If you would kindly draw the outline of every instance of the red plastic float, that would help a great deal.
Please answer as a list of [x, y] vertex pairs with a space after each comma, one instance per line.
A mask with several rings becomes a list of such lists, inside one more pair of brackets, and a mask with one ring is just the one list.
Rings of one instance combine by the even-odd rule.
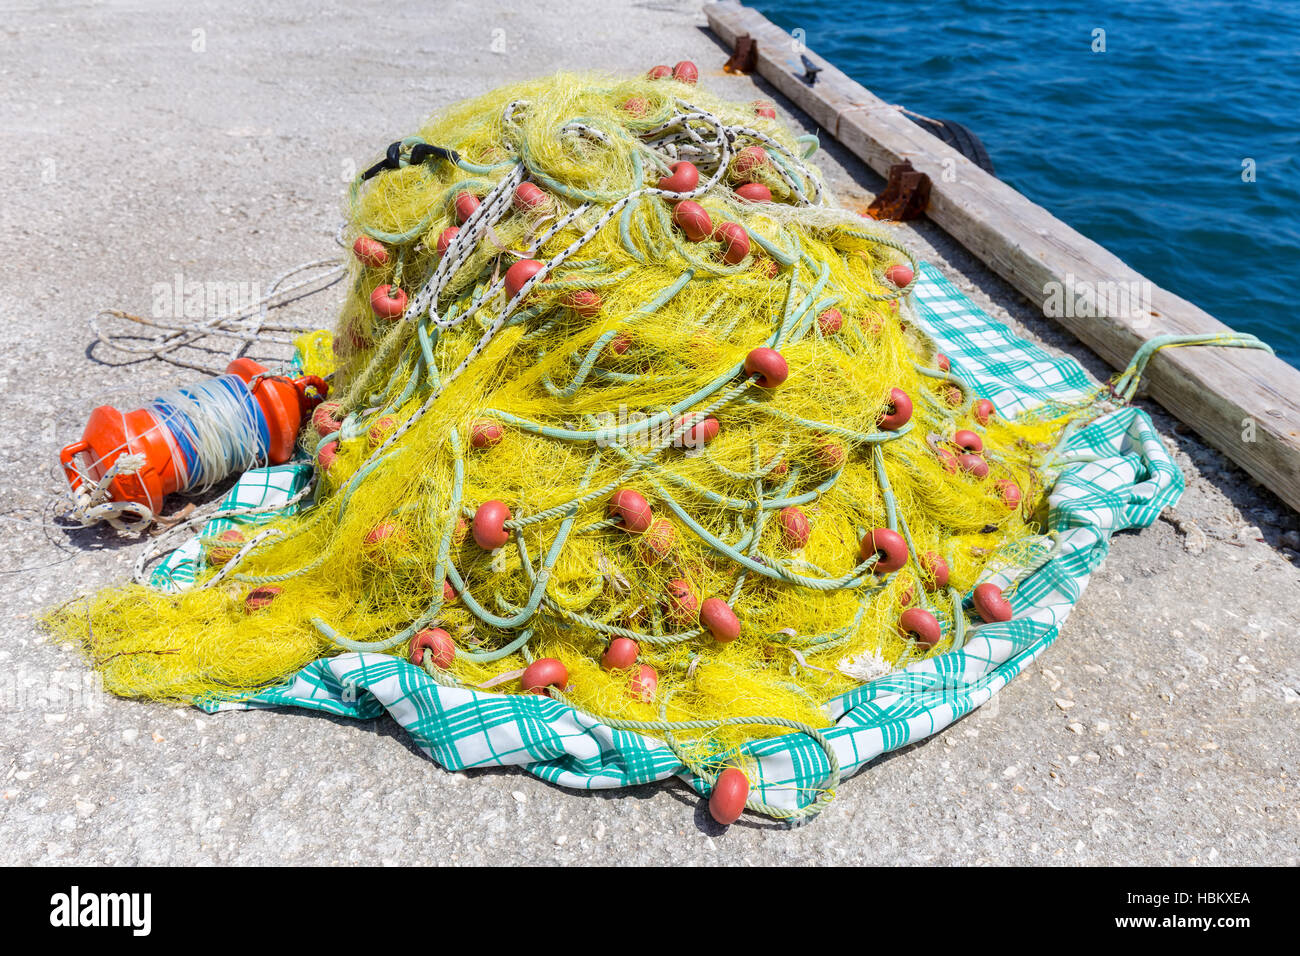
[[995, 483], [1000, 496], [1008, 509], [1014, 511], [1020, 507], [1022, 500], [1022, 491], [1016, 483], [1008, 479], [1000, 479]]
[[738, 223], [728, 221], [719, 225], [714, 232], [713, 238], [720, 243], [720, 250], [723, 261], [729, 265], [736, 265], [740, 263], [748, 256], [751, 246], [750, 239], [747, 231]]
[[439, 235], [436, 245], [439, 256], [445, 256], [451, 243], [460, 232], [459, 226], [451, 226], [444, 229]]
[[246, 542], [244, 534], [237, 529], [232, 528], [224, 531], [211, 543], [207, 547], [207, 561], [214, 566], [221, 566], [233, 559]]
[[686, 161], [681, 161], [670, 166], [670, 176], [662, 177], [658, 182], [658, 188], [665, 191], [680, 193], [692, 192], [697, 188], [699, 180], [699, 173], [697, 168], [693, 163]]
[[321, 447], [317, 456], [319, 465], [322, 471], [328, 473], [335, 461], [337, 457], [339, 446], [337, 441], [328, 443]]
[[919, 561], [920, 566], [924, 573], [923, 582], [927, 590], [940, 590], [948, 586], [950, 575], [948, 564], [937, 552], [929, 551], [921, 555]]
[[966, 451], [977, 454], [982, 452], [984, 448], [982, 440], [978, 434], [972, 431], [963, 429], [955, 432], [952, 439], [953, 444]]
[[468, 192], [460, 192], [454, 200], [454, 209], [458, 222], [463, 223], [481, 206], [481, 201], [478, 196]]
[[649, 70], [647, 74], [648, 79], [653, 80], [668, 78], [672, 76], [673, 72], [672, 68], [666, 65], [656, 65]]
[[634, 116], [639, 117], [645, 116], [649, 109], [649, 103], [644, 97], [631, 97], [620, 106], [622, 110]]
[[629, 694], [636, 700], [646, 703], [652, 702], [656, 697], [658, 682], [658, 674], [654, 667], [644, 663], [638, 669], [630, 681], [628, 687]]
[[972, 412], [975, 419], [980, 425], [987, 425], [991, 417], [996, 414], [996, 409], [992, 402], [986, 399], [979, 399], [973, 404]]
[[510, 266], [505, 275], [504, 284], [508, 298], [514, 299], [526, 283], [534, 278], [544, 267], [542, 262], [531, 259], [523, 259]]
[[892, 265], [886, 269], [884, 274], [886, 278], [898, 288], [903, 288], [910, 284], [914, 279], [914, 275], [913, 271], [909, 265], [899, 263]]
[[699, 622], [713, 637], [719, 643], [729, 643], [737, 639], [740, 633], [740, 622], [730, 605], [720, 598], [710, 597], [702, 603], [699, 613]]
[[341, 426], [341, 421], [335, 416], [340, 409], [339, 403], [333, 402], [323, 402], [314, 409], [311, 418], [312, 424], [321, 437], [325, 437], [338, 431]]
[[732, 767], [724, 770], [718, 775], [709, 798], [709, 813], [719, 825], [727, 826], [735, 822], [742, 814], [749, 797], [750, 787], [748, 779], [740, 769]]
[[651, 525], [641, 536], [638, 540], [638, 546], [643, 560], [650, 564], [656, 563], [668, 555], [674, 546], [676, 534], [673, 525], [666, 519], [659, 518], [653, 521]]
[[756, 116], [763, 118], [776, 119], [776, 111], [774, 105], [767, 101], [755, 100], [752, 105]]
[[710, 237], [712, 233], [712, 221], [707, 211], [697, 203], [691, 200], [684, 200], [677, 203], [674, 209], [672, 217], [674, 222], [685, 234], [690, 241], [697, 242], [702, 241]]
[[391, 432], [397, 427], [397, 420], [391, 416], [384, 416], [375, 422], [368, 431], [367, 436], [370, 447], [375, 448], [383, 443]]
[[[700, 448], [716, 437], [720, 430], [720, 424], [716, 418], [709, 416], [685, 429], [674, 443], [674, 447], [694, 449]], [[675, 426], [680, 427], [689, 419], [684, 416], [676, 420]]]
[[900, 534], [887, 528], [877, 528], [870, 531], [860, 540], [860, 555], [863, 562], [873, 555], [879, 556], [874, 568], [875, 573], [892, 573], [904, 567], [908, 561], [909, 551], [906, 541]]
[[1003, 622], [1011, 620], [1013, 613], [1012, 607], [1008, 600], [1004, 597], [1000, 588], [989, 582], [977, 586], [974, 590], [972, 597], [972, 602], [979, 616], [987, 623]]
[[639, 655], [639, 645], [632, 639], [621, 637], [615, 637], [611, 642], [601, 658], [602, 664], [607, 670], [614, 670], [627, 668], [634, 665]]
[[759, 183], [747, 183], [737, 187], [734, 191], [737, 197], [743, 201], [751, 203], [772, 202], [772, 193], [766, 185]]
[[407, 308], [407, 295], [405, 291], [390, 284], [377, 286], [370, 296], [370, 302], [372, 310], [377, 317], [385, 319], [394, 319], [402, 316]]
[[945, 373], [950, 372], [950, 362], [947, 356], [941, 353], [936, 353], [936, 366]]
[[879, 420], [879, 427], [884, 430], [895, 431], [903, 427], [911, 418], [913, 411], [913, 405], [909, 396], [899, 388], [892, 388], [890, 394], [890, 400]]
[[778, 515], [778, 521], [782, 531], [783, 539], [788, 548], [793, 551], [799, 550], [806, 546], [809, 540], [811, 532], [810, 523], [804, 512], [796, 506], [788, 506], [780, 511]]
[[470, 445], [477, 449], [489, 448], [498, 444], [504, 438], [504, 430], [501, 424], [489, 419], [478, 419], [471, 424], [470, 433]]
[[618, 517], [623, 528], [629, 532], [641, 533], [650, 528], [653, 521], [653, 513], [649, 502], [635, 490], [624, 488], [616, 491], [610, 499], [609, 510], [610, 514]]
[[282, 592], [282, 588], [268, 585], [255, 588], [246, 595], [244, 602], [245, 613], [253, 613], [268, 608]]
[[665, 587], [665, 608], [667, 618], [673, 623], [680, 626], [688, 626], [696, 620], [699, 612], [699, 600], [684, 579], [672, 579]]
[[672, 73], [673, 78], [680, 82], [693, 85], [697, 83], [698, 79], [698, 69], [694, 63], [688, 60], [684, 60], [677, 63], [674, 67]]
[[452, 603], [458, 599], [459, 596], [449, 580], [444, 579], [443, 588], [443, 599], [444, 603]]
[[779, 351], [766, 347], [758, 347], [748, 353], [744, 362], [744, 372], [750, 376], [757, 376], [756, 384], [765, 388], [777, 388], [788, 379], [789, 371], [787, 362]]
[[426, 649], [430, 654], [430, 660], [437, 668], [448, 669], [454, 661], [456, 649], [450, 634], [442, 628], [425, 628], [416, 633], [409, 642], [409, 662], [423, 667]]
[[842, 445], [829, 439], [824, 439], [818, 446], [816, 456], [818, 463], [827, 469], [835, 469], [842, 466], [846, 457], [846, 452]]
[[820, 314], [817, 319], [819, 328], [823, 335], [830, 335], [839, 332], [843, 325], [843, 317], [841, 312], [837, 309], [831, 308]]
[[481, 548], [491, 551], [502, 547], [509, 541], [510, 533], [503, 525], [512, 517], [511, 511], [505, 503], [499, 500], [493, 499], [481, 504], [476, 511], [472, 525], [472, 530], [475, 541]]
[[597, 316], [601, 310], [602, 300], [598, 293], [591, 290], [575, 290], [566, 295], [564, 299], [565, 304], [584, 318], [591, 318]]
[[941, 448], [936, 450], [936, 455], [940, 461], [945, 471], [950, 474], [956, 474], [960, 469], [956, 454], [945, 448]]
[[522, 212], [528, 212], [541, 209], [549, 205], [549, 198], [545, 192], [532, 182], [522, 182], [515, 188], [513, 196], [512, 203], [515, 209]]
[[732, 166], [733, 173], [740, 177], [748, 177], [756, 170], [770, 163], [767, 151], [760, 146], [752, 145], [743, 148], [737, 153]]
[[912, 607], [902, 612], [898, 621], [898, 630], [903, 637], [912, 637], [927, 648], [931, 648], [938, 644], [942, 638], [942, 632], [939, 622], [932, 613], [924, 609]]
[[370, 268], [378, 268], [387, 264], [389, 259], [388, 251], [384, 245], [370, 236], [361, 235], [355, 240], [352, 247], [353, 254], [361, 263]]
[[562, 690], [568, 683], [568, 671], [562, 662], [553, 658], [539, 658], [526, 667], [521, 677], [521, 687], [527, 693], [545, 695], [549, 695], [549, 688], [554, 687]]
[[962, 470], [977, 478], [985, 478], [989, 472], [989, 467], [985, 459], [979, 455], [971, 453], [966, 453], [958, 456], [957, 461]]

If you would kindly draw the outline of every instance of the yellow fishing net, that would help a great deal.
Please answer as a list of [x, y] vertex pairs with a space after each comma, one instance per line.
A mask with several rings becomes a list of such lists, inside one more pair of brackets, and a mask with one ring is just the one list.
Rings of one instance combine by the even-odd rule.
[[[501, 89], [437, 114], [353, 186], [349, 221], [357, 257], [331, 352], [324, 332], [299, 343], [307, 371], [331, 375], [332, 399], [301, 432], [299, 446], [319, 464], [313, 500], [297, 513], [208, 544], [196, 587], [177, 595], [133, 585], [108, 590], [57, 612], [55, 630], [82, 643], [114, 694], [168, 700], [235, 696], [272, 685], [319, 656], [360, 648], [412, 656], [440, 680], [515, 694], [535, 684], [606, 720], [709, 721], [758, 713], [826, 727], [825, 702], [877, 673], [952, 648], [965, 634], [964, 600], [991, 562], [1010, 562], [1039, 532], [1032, 518], [1043, 492], [1035, 470], [1065, 419], [1007, 420], [969, 390], [914, 322], [907, 296], [916, 264], [885, 228], [835, 206], [806, 155], [816, 148], [749, 104], [725, 103], [686, 83], [563, 75]], [[713, 725], [675, 741], [699, 760], [781, 727]]]

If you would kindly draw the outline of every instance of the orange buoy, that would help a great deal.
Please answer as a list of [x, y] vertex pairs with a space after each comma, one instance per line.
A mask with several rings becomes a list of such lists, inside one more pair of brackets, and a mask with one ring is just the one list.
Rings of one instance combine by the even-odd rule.
[[740, 150], [733, 161], [732, 170], [738, 177], [748, 177], [756, 170], [770, 163], [767, 151], [760, 146], [752, 145]]
[[828, 470], [842, 467], [846, 457], [845, 447], [825, 437], [818, 447], [816, 456], [818, 463]]
[[767, 101], [755, 100], [752, 105], [756, 116], [761, 118], [776, 119], [776, 111], [774, 105]]
[[401, 527], [392, 523], [385, 522], [374, 527], [364, 538], [364, 546], [376, 559], [382, 559], [386, 556], [380, 549], [382, 545], [390, 543], [395, 544], [400, 543], [406, 540], [406, 533]]
[[730, 643], [740, 636], [740, 623], [732, 607], [720, 598], [710, 597], [702, 603], [699, 613], [699, 622], [713, 637], [719, 643]]
[[685, 234], [690, 241], [697, 242], [707, 239], [712, 233], [712, 221], [707, 211], [697, 203], [691, 200], [684, 200], [677, 203], [674, 209], [672, 218], [674, 222]]
[[458, 599], [459, 596], [449, 580], [444, 579], [443, 586], [443, 599], [444, 603], [452, 603]]
[[487, 419], [478, 419], [471, 424], [470, 433], [470, 445], [477, 449], [489, 448], [498, 444], [504, 438], [504, 429], [500, 423]]
[[640, 117], [645, 116], [649, 109], [649, 103], [644, 97], [632, 97], [625, 101], [619, 108], [633, 116]]
[[504, 546], [509, 540], [509, 531], [503, 526], [512, 516], [509, 507], [500, 500], [492, 499], [481, 504], [476, 511], [473, 519], [472, 528], [474, 539], [481, 548], [491, 551]]
[[973, 592], [972, 602], [979, 616], [987, 623], [1003, 622], [1011, 620], [1013, 613], [1012, 607], [1008, 600], [1004, 597], [1000, 588], [989, 582], [977, 585]]
[[950, 571], [947, 563], [941, 555], [933, 551], [929, 551], [920, 556], [919, 563], [923, 573], [923, 582], [928, 590], [940, 590], [948, 586], [950, 575]]
[[649, 70], [647, 74], [648, 79], [653, 80], [668, 78], [672, 76], [673, 72], [672, 68], [666, 65], [656, 65]]
[[376, 448], [382, 444], [388, 436], [397, 426], [397, 420], [391, 416], [383, 416], [374, 423], [368, 431], [367, 436], [368, 442], [371, 448]]
[[478, 196], [466, 191], [458, 194], [454, 201], [454, 209], [458, 222], [462, 224], [480, 207], [481, 201]]
[[950, 372], [950, 362], [947, 356], [941, 353], [936, 353], [936, 366], [945, 373]]
[[830, 335], [839, 332], [843, 324], [843, 315], [838, 309], [832, 308], [826, 310], [819, 315], [817, 319], [818, 325], [820, 330], [823, 335]]
[[962, 470], [975, 477], [980, 478], [986, 477], [989, 472], [989, 467], [985, 459], [979, 455], [971, 453], [957, 455], [957, 461]]
[[277, 586], [260, 586], [250, 591], [246, 596], [244, 602], [245, 613], [253, 613], [268, 608], [283, 590]]
[[[92, 409], [81, 440], [62, 448], [59, 461], [74, 492], [85, 479], [97, 484], [124, 453], [142, 457], [144, 463], [132, 474], [118, 474], [108, 483], [107, 494], [112, 501], [140, 503], [156, 513], [161, 511], [166, 496], [226, 476], [205, 474], [198, 444], [202, 423], [164, 396], [144, 407], [126, 413], [107, 405]], [[200, 405], [200, 392], [207, 389], [233, 396], [245, 412], [243, 426], [251, 426], [250, 434], [237, 436], [240, 441], [253, 441], [252, 451], [266, 464], [279, 465], [290, 459], [303, 418], [329, 389], [317, 376], [294, 378], [268, 374], [266, 367], [246, 357], [230, 361], [223, 376], [182, 392], [183, 398]]]
[[596, 316], [601, 312], [602, 300], [597, 292], [590, 290], [576, 290], [567, 294], [564, 299], [565, 304], [584, 318], [591, 318]]
[[810, 537], [811, 530], [809, 520], [803, 511], [796, 506], [788, 506], [780, 511], [778, 515], [778, 521], [782, 531], [783, 539], [788, 548], [793, 551], [799, 550], [806, 546]]
[[941, 392], [946, 403], [951, 407], [957, 407], [963, 404], [964, 400], [964, 396], [960, 388], [954, 385], [947, 385]]
[[950, 474], [956, 474], [959, 470], [959, 465], [956, 454], [945, 448], [940, 448], [936, 450], [936, 455], [945, 471]]
[[748, 203], [772, 202], [772, 195], [770, 189], [766, 185], [759, 183], [745, 183], [734, 190], [736, 197]]
[[459, 226], [451, 226], [444, 229], [439, 235], [436, 245], [439, 257], [445, 256], [450, 245], [460, 231]]
[[668, 582], [665, 588], [665, 607], [667, 619], [678, 626], [688, 626], [696, 620], [699, 612], [699, 600], [691, 589], [689, 583], [682, 579], [675, 579]]
[[[696, 449], [701, 448], [717, 436], [720, 430], [720, 424], [716, 418], [708, 416], [685, 429], [674, 442], [674, 446], [679, 448]], [[680, 428], [689, 418], [684, 416], [676, 420], [675, 427]]]
[[633, 640], [623, 637], [616, 637], [609, 644], [601, 659], [602, 665], [608, 670], [624, 669], [632, 666], [636, 661], [639, 654], [639, 645]]
[[610, 514], [618, 517], [623, 528], [629, 532], [641, 533], [650, 528], [653, 521], [653, 514], [650, 504], [641, 494], [629, 488], [623, 488], [616, 491], [610, 499], [609, 510]]
[[897, 626], [901, 635], [905, 637], [911, 637], [928, 648], [932, 648], [942, 640], [942, 631], [938, 621], [932, 613], [922, 608], [911, 607], [904, 611], [899, 617]]
[[972, 412], [975, 419], [980, 425], [987, 425], [991, 417], [997, 412], [992, 402], [986, 399], [979, 399], [973, 405]]
[[996, 484], [1000, 497], [1008, 509], [1014, 511], [1020, 507], [1022, 500], [1022, 491], [1016, 483], [1008, 479], [999, 479]]
[[898, 533], [887, 528], [876, 528], [864, 535], [860, 543], [860, 557], [864, 562], [874, 554], [879, 557], [873, 569], [877, 573], [891, 573], [899, 570], [906, 565], [909, 555], [909, 550], [905, 539]]
[[694, 63], [688, 60], [684, 60], [677, 63], [674, 67], [672, 73], [673, 78], [680, 82], [693, 85], [697, 83], [698, 79], [698, 69]]
[[207, 547], [207, 561], [214, 566], [221, 566], [233, 559], [246, 542], [244, 534], [239, 529], [231, 528], [224, 531], [211, 543]]
[[372, 310], [377, 317], [387, 319], [394, 319], [403, 315], [407, 307], [407, 296], [404, 290], [390, 284], [377, 286], [370, 296], [370, 302]]
[[621, 333], [611, 340], [608, 347], [611, 352], [617, 355], [624, 355], [629, 351], [633, 343], [630, 337]]
[[528, 212], [541, 209], [549, 205], [549, 198], [545, 192], [532, 182], [522, 182], [515, 188], [513, 196], [512, 203], [515, 209], [522, 212]]
[[757, 376], [756, 384], [765, 388], [776, 388], [787, 380], [789, 373], [788, 364], [779, 351], [766, 347], [757, 347], [748, 353], [744, 362], [744, 372], [750, 376]]
[[983, 451], [984, 446], [982, 440], [978, 434], [972, 431], [963, 429], [955, 432], [952, 439], [953, 444], [960, 448], [968, 452], [977, 454]]
[[724, 770], [718, 775], [709, 798], [709, 813], [719, 825], [727, 826], [735, 822], [742, 814], [749, 797], [750, 786], [748, 779], [740, 769], [732, 767]]
[[463, 517], [458, 517], [457, 522], [453, 530], [452, 540], [455, 545], [459, 546], [463, 544], [469, 532], [469, 526]]
[[562, 690], [568, 682], [568, 672], [563, 663], [554, 658], [539, 658], [526, 667], [521, 677], [521, 686], [526, 693], [549, 695], [549, 688], [554, 687]]
[[680, 193], [692, 192], [697, 188], [699, 180], [698, 168], [692, 163], [687, 161], [682, 161], [670, 165], [670, 176], [662, 177], [658, 182], [658, 189], [666, 191]]
[[644, 561], [649, 564], [654, 564], [666, 557], [672, 549], [675, 542], [675, 530], [672, 524], [666, 519], [661, 518], [653, 521], [651, 525], [641, 536], [638, 540], [638, 548]]
[[909, 265], [899, 263], [892, 265], [885, 270], [885, 277], [898, 288], [903, 288], [909, 285], [913, 281], [914, 275], [913, 271]]
[[448, 669], [454, 661], [456, 649], [450, 634], [442, 628], [425, 628], [416, 633], [409, 642], [409, 661], [418, 666], [423, 666], [426, 650], [430, 652], [430, 660], [437, 668]]
[[338, 431], [341, 426], [341, 421], [335, 416], [340, 409], [339, 403], [333, 402], [322, 402], [313, 411], [311, 417], [312, 424], [321, 437], [326, 437]]
[[526, 259], [513, 263], [505, 273], [504, 283], [508, 299], [514, 299], [527, 282], [533, 279], [544, 267], [542, 262], [531, 259]]
[[642, 664], [629, 682], [628, 691], [633, 699], [646, 703], [652, 702], [656, 696], [658, 683], [658, 674], [654, 667], [647, 664]]
[[323, 472], [328, 473], [337, 457], [339, 445], [337, 441], [330, 442], [322, 446], [317, 455], [319, 466]]
[[721, 224], [715, 229], [713, 238], [720, 243], [721, 256], [724, 262], [729, 265], [738, 265], [749, 255], [751, 244], [748, 232], [738, 223], [728, 221]]
[[911, 418], [913, 411], [913, 405], [909, 396], [899, 388], [891, 388], [890, 399], [878, 421], [880, 428], [887, 431], [895, 431], [903, 427]]
[[389, 259], [388, 251], [384, 245], [370, 236], [361, 235], [354, 242], [352, 248], [355, 257], [364, 265], [371, 268], [378, 268], [387, 264]]

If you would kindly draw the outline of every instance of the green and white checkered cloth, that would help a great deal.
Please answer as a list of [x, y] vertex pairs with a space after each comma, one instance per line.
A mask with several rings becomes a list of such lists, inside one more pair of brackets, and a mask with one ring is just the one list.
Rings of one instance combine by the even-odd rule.
[[[881, 754], [929, 736], [987, 701], [1051, 644], [1108, 549], [1113, 532], [1148, 525], [1181, 495], [1184, 483], [1148, 417], [1138, 409], [1124, 407], [1077, 430], [1065, 447], [1078, 461], [1065, 467], [1049, 497], [1049, 527], [1057, 536], [1050, 558], [1020, 580], [1012, 594], [1015, 616], [1010, 622], [974, 626], [965, 646], [867, 682], [828, 705], [834, 725], [824, 732], [847, 776]], [[709, 789], [658, 739], [607, 727], [598, 719], [543, 696], [506, 695], [440, 685], [402, 657], [375, 653], [347, 653], [313, 662], [284, 684], [244, 700], [200, 703], [207, 710], [294, 706], [359, 719], [373, 719], [387, 713], [406, 728], [420, 748], [448, 770], [515, 764], [552, 783], [580, 789], [615, 788], [680, 776], [702, 793]], [[917, 318], [951, 360], [952, 369], [1009, 415], [1047, 404], [1079, 401], [1097, 388], [1078, 364], [1069, 358], [1054, 358], [984, 314], [933, 267], [923, 263], [913, 297]], [[828, 775], [826, 755], [808, 736], [794, 733], [750, 742], [745, 748], [757, 798], [775, 807], [792, 808], [810, 803]], [[291, 465], [249, 472], [231, 492], [231, 503], [264, 504], [287, 499], [309, 477], [309, 465]], [[192, 581], [197, 544], [159, 571], [159, 584], [182, 581], [185, 560]]]

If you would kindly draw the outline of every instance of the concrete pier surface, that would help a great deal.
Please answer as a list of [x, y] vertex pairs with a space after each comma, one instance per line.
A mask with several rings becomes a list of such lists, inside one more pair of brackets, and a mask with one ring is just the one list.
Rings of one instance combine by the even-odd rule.
[[[416, 863], [833, 864], [837, 863], [1296, 864], [1300, 859], [1300, 540], [1296, 515], [1157, 409], [1151, 409], [1189, 484], [1182, 503], [1148, 531], [1120, 534], [1057, 644], [986, 707], [925, 742], [888, 756], [844, 784], [830, 810], [797, 831], [749, 817], [723, 832], [679, 782], [592, 795], [562, 790], [515, 770], [448, 774], [416, 751], [393, 721], [345, 722], [296, 712], [220, 714], [124, 701], [87, 691], [85, 665], [45, 640], [33, 623], [41, 611], [79, 591], [127, 577], [137, 551], [109, 531], [69, 533], [51, 522], [58, 508], [57, 448], [78, 437], [93, 403], [131, 404], [189, 379], [161, 362], [114, 367], [92, 360], [86, 317], [106, 305], [146, 313], [155, 284], [185, 280], [262, 285], [289, 265], [331, 255], [347, 177], [436, 108], [505, 83], [565, 68], [639, 72], [656, 63], [695, 60], [705, 87], [738, 100], [769, 96], [795, 126], [812, 127], [760, 81], [721, 73], [728, 52], [705, 30], [696, 0], [389, 3], [18, 2], [3, 0], [0, 70], [6, 92], [0, 159], [7, 194], [0, 208], [0, 497], [5, 545], [0, 560], [0, 858], [13, 863]], [[1076, 355], [1098, 377], [1108, 370], [931, 224], [896, 228], [989, 312], [1051, 349]], [[819, 159], [843, 203], [863, 208], [881, 181], [827, 138]], [[305, 303], [322, 325], [332, 321], [337, 289]]]

